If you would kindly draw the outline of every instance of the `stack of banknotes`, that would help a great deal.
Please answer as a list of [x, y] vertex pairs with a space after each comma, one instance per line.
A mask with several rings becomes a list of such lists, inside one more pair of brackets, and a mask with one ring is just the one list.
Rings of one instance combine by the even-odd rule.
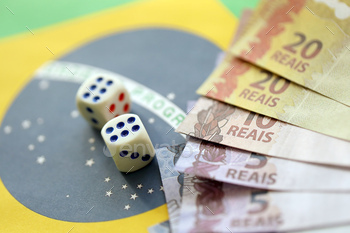
[[232, 43], [221, 62], [196, 92], [202, 96], [193, 106], [189, 106], [187, 117], [175, 131], [187, 135], [187, 144], [160, 149], [157, 154], [169, 209], [170, 227], [175, 232], [350, 232], [350, 36], [350, 0], [262, 0], [254, 11], [244, 11], [238, 30]]

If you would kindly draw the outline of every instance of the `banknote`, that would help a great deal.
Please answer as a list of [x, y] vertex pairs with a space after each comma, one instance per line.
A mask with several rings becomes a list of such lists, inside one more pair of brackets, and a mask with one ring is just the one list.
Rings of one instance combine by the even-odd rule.
[[180, 126], [175, 131], [181, 133], [205, 140], [228, 146], [276, 157], [301, 161], [339, 166], [350, 167], [350, 142], [328, 136], [292, 125], [227, 104], [211, 99], [201, 96]]
[[170, 233], [170, 225], [169, 221], [168, 221], [155, 225], [152, 226], [147, 229], [148, 231], [148, 233]]
[[346, 233], [350, 232], [350, 225], [342, 225], [338, 226], [323, 228], [318, 228], [309, 230], [295, 231], [289, 233], [331, 233]]
[[350, 224], [349, 206], [350, 200], [350, 195], [345, 193], [319, 193], [297, 192], [279, 192], [248, 188], [197, 177], [185, 176], [184, 181], [183, 195], [179, 228], [179, 232], [183, 233], [208, 232], [281, 232], [303, 230], [312, 228], [332, 226], [339, 224]]
[[[232, 37], [230, 44], [230, 47], [232, 47], [242, 35], [246, 30], [247, 25], [250, 19], [251, 20], [255, 20], [252, 17], [254, 11], [251, 9], [244, 9], [241, 14], [240, 20], [236, 30], [233, 36]], [[225, 51], [228, 52], [230, 51]]]
[[[239, 37], [243, 32], [248, 21], [253, 13], [253, 10], [249, 9], [246, 9], [242, 11], [240, 20], [236, 30], [234, 33], [230, 42], [230, 46], [232, 46], [239, 38]], [[224, 59], [225, 58], [228, 51], [221, 51], [217, 56], [215, 63], [216, 66], [218, 66]]]
[[230, 55], [228, 55], [222, 63], [217, 67], [206, 81], [202, 84], [197, 93], [203, 95], [274, 118], [305, 128], [331, 136], [336, 137], [350, 141], [350, 107], [349, 107], [299, 85], [277, 76], [269, 71], [263, 70], [248, 63], [240, 60]]
[[[168, 209], [171, 232], [175, 233], [177, 230], [179, 216], [182, 196], [183, 175], [174, 169], [175, 163], [178, 159], [182, 152], [186, 144], [178, 144], [180, 145], [169, 146], [160, 148], [156, 150], [157, 159], [161, 176], [164, 191]], [[157, 229], [162, 227], [157, 226]], [[163, 225], [162, 229], [166, 227]]]
[[350, 106], [350, 81], [349, 77], [350, 69], [349, 63], [350, 57], [350, 0], [263, 0], [255, 12], [253, 18], [249, 23], [245, 32], [239, 40], [230, 51], [241, 58], [308, 88]]
[[350, 169], [341, 169], [337, 167], [324, 166], [271, 157], [228, 147], [209, 142], [203, 141], [198, 139], [190, 138], [181, 156], [175, 165], [175, 169], [181, 172], [228, 183], [255, 188], [272, 190], [287, 191], [335, 191], [350, 192]]

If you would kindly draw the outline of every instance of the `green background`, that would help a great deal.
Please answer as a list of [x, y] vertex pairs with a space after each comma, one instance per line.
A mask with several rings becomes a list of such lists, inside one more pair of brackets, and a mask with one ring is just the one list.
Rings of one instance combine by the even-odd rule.
[[[125, 4], [141, 1], [143, 0], [63, 0], [4, 0], [0, 2], [0, 38], [1, 38], [29, 31], [26, 26], [32, 31], [39, 28], [89, 14]], [[218, 0], [230, 10], [238, 19], [243, 8], [252, 8], [257, 4], [258, 0]]]

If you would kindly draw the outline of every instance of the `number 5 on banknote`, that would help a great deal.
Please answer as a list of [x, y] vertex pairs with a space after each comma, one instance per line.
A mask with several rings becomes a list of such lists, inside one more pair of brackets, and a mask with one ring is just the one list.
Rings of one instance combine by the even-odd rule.
[[[263, 228], [268, 229], [272, 231], [277, 229], [284, 224], [283, 215], [277, 205], [271, 205], [269, 201], [271, 198], [267, 190], [245, 189], [245, 194], [250, 196], [250, 200], [246, 203], [245, 211], [240, 210], [241, 214], [232, 218], [229, 226], [234, 232], [238, 232], [237, 230], [244, 228], [249, 228], [254, 229]], [[239, 189], [237, 187], [237, 192]]]
[[250, 159], [255, 159], [259, 160], [259, 163], [254, 165], [249, 164], [249, 163], [245, 165], [245, 168], [252, 169], [258, 169], [264, 167], [267, 163], [267, 159], [266, 157], [262, 155], [258, 155], [255, 153], [251, 153]]
[[251, 214], [255, 214], [264, 212], [268, 207], [268, 201], [264, 199], [259, 199], [259, 195], [263, 195], [268, 193], [268, 191], [267, 190], [264, 190], [260, 191], [252, 191], [251, 194], [251, 204], [258, 204], [259, 206], [260, 207], [248, 210], [248, 213]]

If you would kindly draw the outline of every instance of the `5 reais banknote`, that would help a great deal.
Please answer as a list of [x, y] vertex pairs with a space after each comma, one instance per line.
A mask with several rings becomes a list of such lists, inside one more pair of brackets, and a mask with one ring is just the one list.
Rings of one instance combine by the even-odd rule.
[[337, 225], [344, 224], [350, 224], [350, 217], [347, 203], [350, 203], [350, 195], [347, 193], [318, 193], [296, 192], [278, 192], [248, 188], [197, 177], [187, 176], [184, 180], [184, 185], [179, 230], [180, 233], [224, 232], [282, 232]]
[[342, 169], [338, 167], [324, 166], [265, 156], [204, 141], [198, 139], [190, 138], [181, 156], [177, 162], [175, 168], [179, 171], [184, 173], [228, 183], [250, 187], [263, 189], [285, 191], [335, 191], [350, 192], [350, 169]]

